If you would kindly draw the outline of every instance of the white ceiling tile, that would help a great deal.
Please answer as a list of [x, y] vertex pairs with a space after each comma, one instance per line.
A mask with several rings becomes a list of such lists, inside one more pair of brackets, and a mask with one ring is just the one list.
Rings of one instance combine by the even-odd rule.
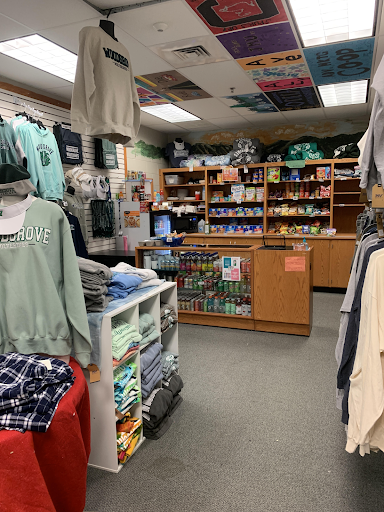
[[9, 18], [0, 14], [0, 41], [4, 41], [28, 35], [35, 32], [26, 26], [16, 22]]
[[364, 116], [368, 114], [368, 104], [359, 104], [357, 105], [352, 105], [333, 107], [324, 108], [325, 117], [328, 119], [353, 119], [357, 117]]
[[261, 128], [267, 126], [271, 126], [286, 123], [286, 121], [281, 112], [272, 112], [270, 113], [251, 113], [248, 115], [243, 114], [246, 120], [252, 124], [252, 125], [257, 126]]
[[92, 0], [93, 4], [101, 9], [110, 9], [114, 7], [118, 7], [128, 5], [136, 4], [139, 2], [136, 0]]
[[11, 18], [16, 21], [29, 27], [34, 30], [42, 30], [48, 28], [66, 25], [90, 18], [94, 18], [97, 12], [81, 0], [25, 0], [9, 1], [1, 2], [0, 13]]
[[37, 88], [43, 91], [47, 91], [50, 89], [57, 87], [66, 87], [71, 83], [62, 79], [14, 59], [1, 54], [0, 55], [0, 69], [2, 76], [26, 85]]
[[158, 124], [162, 126], [165, 122], [164, 120], [157, 117], [146, 112], [141, 110], [141, 124], [145, 125], [146, 126], [153, 126]]
[[204, 120], [199, 120], [201, 121], [193, 121], [187, 122], [177, 123], [176, 122], [177, 126], [184, 128], [188, 130], [193, 130], [197, 129], [204, 130], [212, 130], [217, 129], [217, 125], [208, 121]]
[[224, 129], [239, 128], [249, 128], [252, 124], [249, 120], [244, 117], [240, 116], [236, 117], [229, 117], [214, 119], [214, 123], [219, 127]]
[[[192, 37], [210, 35], [209, 31], [192, 11], [185, 1], [175, 0], [162, 3], [111, 15], [109, 19], [119, 24], [120, 27], [146, 46], [150, 46], [179, 40]], [[162, 22], [167, 24], [168, 28], [162, 32], [156, 31], [153, 27], [154, 23]]]
[[325, 119], [324, 108], [314, 108], [312, 109], [294, 110], [290, 111], [286, 111], [282, 112], [285, 119], [290, 122], [303, 121], [316, 121]]
[[203, 119], [207, 119], [211, 120], [216, 118], [227, 117], [231, 116], [236, 117], [238, 114], [229, 107], [225, 105], [219, 100], [216, 98], [210, 98], [206, 99], [185, 101], [178, 103], [178, 106]]
[[183, 129], [185, 128], [180, 127], [173, 123], [163, 122], [162, 126], [158, 124], [151, 126], [143, 123], [144, 126], [149, 126], [149, 127], [162, 133], [186, 133], [190, 130]]
[[[249, 94], [247, 93], [261, 92], [261, 90], [256, 84], [234, 60], [230, 61], [208, 64], [199, 66], [195, 66], [183, 68], [182, 73], [193, 82], [212, 95], [217, 97], [222, 96], [228, 96], [232, 94]], [[236, 89], [231, 94], [231, 87]]]

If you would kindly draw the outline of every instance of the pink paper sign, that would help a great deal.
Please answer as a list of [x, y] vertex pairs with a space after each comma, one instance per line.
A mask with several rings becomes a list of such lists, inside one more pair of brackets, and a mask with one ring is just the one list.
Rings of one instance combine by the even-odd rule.
[[282, 90], [287, 89], [302, 87], [312, 86], [311, 78], [307, 77], [302, 78], [295, 78], [278, 80], [261, 82], [257, 82], [257, 85], [264, 91]]

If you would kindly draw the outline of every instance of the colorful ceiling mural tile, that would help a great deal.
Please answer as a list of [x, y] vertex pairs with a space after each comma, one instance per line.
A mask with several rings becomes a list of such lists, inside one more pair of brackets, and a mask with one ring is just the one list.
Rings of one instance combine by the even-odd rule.
[[207, 98], [213, 97], [175, 70], [171, 70], [165, 72], [149, 74], [135, 77], [136, 83], [162, 96], [166, 96], [170, 98], [170, 101], [182, 101]]
[[229, 107], [234, 108], [242, 108], [252, 112], [264, 113], [267, 112], [277, 112], [277, 109], [275, 107], [263, 93], [255, 93], [251, 94], [229, 96], [224, 97], [234, 103]]
[[371, 38], [363, 39], [304, 49], [304, 53], [315, 84], [320, 85], [365, 79], [370, 79], [374, 42], [375, 38]]
[[151, 106], [153, 105], [169, 103], [170, 100], [166, 98], [154, 93], [151, 91], [140, 86], [137, 86], [137, 90], [139, 98], [140, 105], [143, 106]]
[[287, 79], [309, 77], [309, 72], [307, 66], [303, 63], [299, 64], [292, 64], [284, 66], [278, 66], [274, 67], [257, 69], [249, 70], [247, 72], [256, 83]]
[[304, 61], [303, 57], [300, 50], [293, 50], [289, 51], [265, 55], [259, 55], [255, 57], [250, 57], [242, 59], [236, 60], [244, 70], [260, 69], [266, 67], [273, 67], [285, 65], [291, 65], [292, 63], [299, 64], [303, 63]]
[[314, 87], [304, 87], [302, 88], [290, 89], [278, 91], [268, 92], [265, 93], [268, 97], [276, 106], [281, 111], [298, 110], [312, 108], [317, 108], [321, 106], [316, 94]]
[[270, 25], [238, 31], [218, 36], [218, 39], [235, 59], [239, 59], [273, 53], [297, 49], [297, 43], [289, 23], [277, 23], [279, 24]]
[[295, 88], [302, 87], [308, 87], [312, 86], [312, 80], [308, 77], [301, 78], [297, 78], [278, 80], [271, 81], [265, 82], [258, 82], [257, 85], [265, 92], [277, 90], [282, 90]]
[[255, 26], [270, 24], [288, 20], [282, 4], [282, 0], [186, 0], [187, 2], [214, 34], [219, 34], [223, 33]]

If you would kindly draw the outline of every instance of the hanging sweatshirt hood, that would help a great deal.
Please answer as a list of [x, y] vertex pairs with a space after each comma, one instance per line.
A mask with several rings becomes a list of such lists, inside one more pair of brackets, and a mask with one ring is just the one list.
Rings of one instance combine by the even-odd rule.
[[114, 143], [118, 143], [133, 147], [133, 140], [137, 135], [140, 124], [140, 108], [136, 85], [128, 51], [120, 42], [116, 41], [99, 27], [86, 27], [80, 30], [78, 59], [71, 106], [71, 123], [72, 131], [82, 134], [109, 140]]

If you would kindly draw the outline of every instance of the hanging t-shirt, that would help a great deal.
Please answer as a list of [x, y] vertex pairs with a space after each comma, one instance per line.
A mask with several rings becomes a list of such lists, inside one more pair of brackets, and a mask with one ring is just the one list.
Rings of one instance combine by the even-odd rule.
[[82, 234], [79, 222], [77, 218], [69, 212], [65, 212], [70, 226], [72, 238], [75, 249], [76, 255], [83, 258], [88, 258], [88, 254], [87, 251]]
[[0, 122], [0, 163], [10, 163], [23, 165], [26, 167], [24, 160], [25, 158], [25, 154], [13, 128], [4, 120]]
[[63, 199], [67, 204], [64, 209], [69, 212], [77, 218], [79, 222], [83, 238], [86, 245], [88, 244], [88, 236], [83, 198], [81, 194], [71, 194], [67, 192], [64, 192]]
[[166, 145], [165, 155], [170, 159], [171, 167], [180, 167], [180, 161], [187, 159], [190, 153], [191, 146], [192, 145], [184, 141], [180, 143], [175, 141], [170, 143]]

